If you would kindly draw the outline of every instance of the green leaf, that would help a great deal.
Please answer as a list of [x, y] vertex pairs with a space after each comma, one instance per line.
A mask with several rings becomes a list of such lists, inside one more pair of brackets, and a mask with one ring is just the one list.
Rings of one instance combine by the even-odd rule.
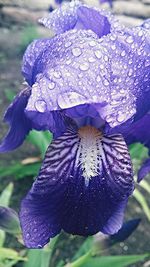
[[[117, 267], [126, 267], [131, 264], [133, 264], [140, 261], [145, 259], [148, 255], [149, 254], [145, 254], [141, 255], [136, 255], [118, 256], [105, 256], [92, 258], [88, 259], [88, 261], [80, 265], [78, 265], [78, 267], [80, 266], [83, 267], [108, 267], [112, 266]], [[70, 267], [74, 267], [74, 265], [71, 264]], [[77, 264], [76, 266], [77, 267]]]
[[139, 203], [144, 211], [146, 216], [147, 216], [148, 220], [150, 220], [150, 209], [145, 198], [139, 191], [140, 190], [135, 189], [133, 195], [135, 198]]
[[8, 185], [3, 191], [0, 196], [0, 204], [1, 206], [5, 206], [8, 207], [9, 206], [9, 202], [13, 191], [14, 185], [13, 187], [13, 183], [9, 183]]
[[22, 261], [26, 260], [25, 258], [21, 257], [20, 257], [18, 252], [12, 249], [6, 248], [0, 248], [0, 260], [8, 259], [17, 260], [24, 260]]
[[57, 237], [53, 238], [49, 244], [42, 249], [32, 249], [28, 250], [27, 258], [27, 262], [24, 263], [23, 267], [48, 267], [50, 266], [50, 262], [53, 251], [54, 248], [57, 241], [59, 237], [59, 234]]
[[30, 249], [29, 251], [28, 249], [27, 260], [24, 264], [23, 267], [41, 267], [42, 251], [44, 249]]
[[[0, 205], [3, 206], [7, 207], [9, 204], [10, 199], [13, 191], [13, 185], [11, 182], [3, 191], [0, 196]], [[2, 247], [4, 243], [5, 239], [5, 232], [2, 230], [0, 230], [0, 247]]]
[[11, 102], [15, 96], [17, 94], [11, 89], [5, 89], [4, 92], [7, 99], [8, 100]]
[[134, 158], [140, 159], [138, 160], [142, 160], [148, 157], [148, 149], [146, 147], [139, 143], [135, 143], [135, 144], [130, 145], [130, 149], [129, 149], [132, 160]]
[[91, 249], [93, 242], [93, 237], [91, 236], [87, 238], [86, 239], [80, 247], [79, 249], [74, 256], [73, 259], [74, 260], [78, 259], [80, 257], [86, 253]]
[[0, 264], [0, 267], [11, 267], [15, 265], [18, 261], [19, 260], [11, 260], [10, 262], [10, 259], [7, 263], [6, 260], [2, 266]]
[[1, 177], [12, 176], [16, 178], [17, 179], [23, 178], [27, 176], [33, 176], [37, 175], [38, 172], [40, 168], [41, 164], [42, 163], [36, 162], [37, 163], [27, 164], [25, 165], [18, 162], [13, 165], [9, 166], [9, 168], [4, 167], [0, 167], [0, 175]]
[[43, 159], [44, 156], [48, 146], [52, 140], [52, 135], [49, 131], [41, 132], [34, 130], [32, 130], [28, 136], [26, 140], [33, 144], [34, 145], [39, 149]]
[[5, 232], [2, 230], [0, 230], [0, 247], [4, 247], [3, 246], [5, 239]]
[[150, 185], [146, 180], [142, 180], [139, 185], [144, 189], [150, 194]]

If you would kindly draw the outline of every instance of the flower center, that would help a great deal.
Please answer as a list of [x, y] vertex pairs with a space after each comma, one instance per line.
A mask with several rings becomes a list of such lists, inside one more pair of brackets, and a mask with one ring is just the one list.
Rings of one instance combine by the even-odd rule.
[[83, 126], [85, 127], [81, 127], [78, 131], [78, 135], [80, 139], [79, 147], [77, 155], [77, 161], [75, 162], [80, 162], [82, 171], [87, 185], [88, 185], [90, 179], [93, 177], [97, 176], [99, 172], [101, 161], [101, 155], [102, 147], [101, 149], [102, 143], [101, 143], [103, 135], [101, 131], [94, 127], [90, 126]]

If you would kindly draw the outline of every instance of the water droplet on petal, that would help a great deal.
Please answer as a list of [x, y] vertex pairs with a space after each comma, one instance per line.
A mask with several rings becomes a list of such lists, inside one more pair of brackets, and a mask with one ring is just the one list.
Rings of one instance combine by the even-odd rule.
[[134, 42], [132, 41], [134, 41], [132, 36], [128, 36], [126, 39], [126, 42], [130, 44]]
[[27, 233], [26, 236], [27, 239], [31, 238], [30, 237], [30, 233]]
[[96, 79], [97, 82], [100, 82], [101, 81], [101, 77], [98, 75]]
[[97, 43], [93, 40], [88, 44], [92, 47], [94, 47], [96, 44]]
[[72, 50], [72, 54], [76, 57], [80, 56], [82, 53], [81, 49], [79, 48], [73, 48]]
[[106, 61], [108, 61], [108, 56], [106, 54], [104, 57], [105, 62]]
[[126, 52], [124, 51], [123, 52], [122, 50], [121, 55], [123, 58], [126, 54]]
[[97, 60], [93, 57], [91, 57], [87, 60], [91, 63], [92, 63], [96, 61]]
[[70, 65], [72, 61], [71, 59], [68, 59], [66, 62], [67, 65]]
[[96, 57], [99, 59], [102, 57], [101, 51], [97, 50], [94, 52]]
[[150, 60], [146, 60], [145, 63], [145, 67], [146, 67], [150, 66]]
[[89, 69], [89, 65], [86, 61], [84, 64], [83, 62], [80, 66], [80, 70], [85, 71]]
[[73, 44], [69, 41], [65, 43], [65, 47], [67, 48], [71, 46]]
[[53, 73], [54, 77], [58, 79], [61, 78], [61, 73], [60, 72], [54, 71]]
[[48, 85], [48, 87], [50, 90], [54, 89], [55, 85], [55, 83], [54, 82], [50, 82]]
[[105, 79], [103, 83], [104, 83], [105, 86], [108, 86], [109, 84], [108, 80]]
[[36, 107], [37, 111], [42, 113], [46, 111], [47, 107], [46, 102], [43, 100], [37, 100], [35, 104], [35, 109]]
[[120, 113], [119, 115], [118, 113], [117, 120], [118, 122], [122, 122], [126, 119], [126, 115], [124, 113]]
[[79, 105], [80, 104], [84, 104], [86, 102], [86, 98], [82, 95], [76, 92], [68, 92], [70, 93], [65, 93], [58, 96], [58, 103], [59, 107], [63, 109], [68, 108]]

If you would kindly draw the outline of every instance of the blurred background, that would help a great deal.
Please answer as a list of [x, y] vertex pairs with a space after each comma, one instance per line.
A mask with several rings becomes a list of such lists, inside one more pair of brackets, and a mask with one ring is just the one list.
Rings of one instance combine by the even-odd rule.
[[[47, 0], [0, 0], [0, 141], [7, 130], [7, 126], [2, 121], [4, 112], [16, 93], [22, 89], [23, 78], [21, 74], [21, 67], [22, 57], [27, 46], [31, 41], [38, 38], [51, 36], [51, 32], [38, 24], [38, 19], [50, 12], [58, 6], [55, 1]], [[27, 193], [40, 166], [41, 161], [48, 144], [52, 137], [49, 133], [39, 133], [33, 131], [21, 147], [15, 151], [5, 154], [0, 154], [0, 206], [8, 206], [14, 209], [18, 212], [21, 199]], [[73, 265], [66, 265], [80, 249], [85, 240], [84, 238], [71, 236], [62, 233], [54, 248], [48, 247], [44, 252], [41, 257], [49, 257], [47, 262], [41, 263], [40, 253], [26, 250], [22, 243], [20, 234], [6, 233], [0, 229], [0, 267], [7, 267], [11, 266], [22, 267], [40, 267], [73, 266]], [[129, 201], [125, 216], [125, 220], [140, 218], [142, 219], [138, 227], [126, 241], [119, 242], [117, 245], [104, 250], [103, 255], [125, 255], [150, 253], [150, 175], [138, 185], [136, 182], [136, 191]], [[140, 25], [145, 19], [150, 17], [150, 0], [117, 0], [112, 2], [112, 7], [106, 2], [102, 4], [97, 0], [87, 0], [86, 3], [93, 6], [97, 6], [111, 10], [118, 18], [122, 23], [130, 27]], [[147, 149], [143, 146], [139, 144], [135, 144], [129, 149], [133, 160], [135, 172], [137, 172], [142, 162], [147, 156]], [[150, 260], [147, 259], [139, 263], [134, 263], [126, 265], [121, 265], [113, 264], [114, 267], [129, 266], [136, 267], [141, 266], [146, 267], [150, 266]], [[94, 267], [113, 266], [110, 262], [108, 265], [92, 265], [89, 267]], [[79, 256], [84, 253], [80, 251]]]

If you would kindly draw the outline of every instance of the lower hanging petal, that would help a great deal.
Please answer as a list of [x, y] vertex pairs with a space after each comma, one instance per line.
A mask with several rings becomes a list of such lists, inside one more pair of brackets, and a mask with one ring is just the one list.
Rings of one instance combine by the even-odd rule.
[[62, 136], [52, 142], [48, 149], [42, 166], [38, 176], [30, 191], [22, 203], [20, 217], [24, 240], [27, 247], [33, 248], [42, 247], [62, 229], [69, 233], [81, 235], [85, 236], [92, 235], [100, 231], [109, 234], [113, 234], [119, 230], [122, 224], [124, 211], [127, 201], [133, 190], [133, 176], [130, 158], [127, 147], [121, 135], [103, 136], [101, 132], [95, 128], [90, 126], [81, 127], [77, 132], [73, 130], [69, 130]]
[[1, 153], [9, 151], [15, 149], [22, 144], [27, 134], [28, 134], [32, 127], [31, 125], [31, 121], [25, 116], [24, 111], [25, 108], [27, 104], [28, 99], [30, 95], [30, 90], [31, 89], [27, 88], [26, 89], [22, 91], [17, 95], [12, 104], [11, 104], [6, 112], [4, 119], [6, 121], [10, 124], [10, 128], [6, 136], [0, 145], [0, 151]]

